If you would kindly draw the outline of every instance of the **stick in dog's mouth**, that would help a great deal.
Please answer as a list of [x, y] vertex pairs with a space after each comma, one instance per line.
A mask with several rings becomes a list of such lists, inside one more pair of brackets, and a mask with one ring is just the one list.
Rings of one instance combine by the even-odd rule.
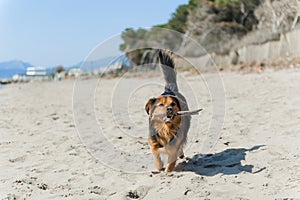
[[188, 111], [179, 111], [175, 113], [174, 114], [169, 116], [170, 115], [160, 114], [155, 114], [154, 117], [163, 117], [163, 119], [165, 122], [169, 122], [170, 121], [176, 116], [180, 115], [182, 116], [195, 115], [200, 114], [198, 113], [204, 109], [196, 109], [198, 110]]
[[174, 116], [180, 115], [184, 116], [189, 115], [195, 115], [200, 114], [198, 113], [204, 109], [196, 109], [198, 110], [188, 111], [179, 111], [173, 115], [176, 115]]

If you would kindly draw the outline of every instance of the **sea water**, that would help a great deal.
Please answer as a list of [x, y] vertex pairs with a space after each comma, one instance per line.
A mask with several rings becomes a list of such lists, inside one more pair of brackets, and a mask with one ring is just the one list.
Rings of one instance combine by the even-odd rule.
[[12, 75], [19, 74], [25, 74], [26, 72], [24, 68], [24, 70], [18, 69], [1, 69], [0, 67], [0, 80], [3, 79], [10, 79], [14, 76]]

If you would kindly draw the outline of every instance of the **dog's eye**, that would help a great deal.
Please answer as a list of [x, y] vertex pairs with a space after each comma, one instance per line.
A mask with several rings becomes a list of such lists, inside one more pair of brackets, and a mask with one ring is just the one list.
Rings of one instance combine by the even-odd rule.
[[171, 104], [171, 106], [175, 106], [176, 105], [173, 101]]
[[163, 107], [165, 105], [161, 103], [161, 104], [158, 105], [161, 107]]

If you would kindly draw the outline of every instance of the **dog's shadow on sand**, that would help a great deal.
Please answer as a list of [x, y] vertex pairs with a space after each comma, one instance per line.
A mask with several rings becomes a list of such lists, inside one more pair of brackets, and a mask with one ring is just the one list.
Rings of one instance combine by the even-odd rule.
[[241, 160], [245, 160], [246, 152], [249, 152], [257, 150], [266, 145], [258, 145], [248, 149], [243, 148], [231, 149], [227, 149], [221, 152], [213, 154], [197, 154], [190, 158], [186, 158], [186, 161], [179, 163], [176, 168], [176, 171], [190, 171], [194, 172], [199, 175], [209, 176], [213, 176], [217, 174], [225, 174], [227, 175], [238, 174], [241, 172], [257, 173], [264, 170], [266, 168], [259, 169], [253, 172], [253, 165], [242, 165]]

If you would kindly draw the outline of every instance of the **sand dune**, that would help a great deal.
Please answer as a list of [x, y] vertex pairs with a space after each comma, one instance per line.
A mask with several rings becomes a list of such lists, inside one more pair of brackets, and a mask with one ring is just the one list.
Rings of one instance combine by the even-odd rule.
[[[283, 70], [278, 72], [267, 72], [260, 74], [242, 74], [225, 72], [221, 74], [225, 90], [225, 114], [224, 123], [220, 132], [207, 136], [214, 112], [213, 101], [204, 79], [209, 79], [213, 74], [201, 76], [179, 74], [179, 85], [182, 92], [187, 98], [191, 109], [200, 107], [204, 109], [199, 116], [194, 116], [184, 159], [178, 160], [176, 171], [169, 173], [156, 173], [147, 141], [147, 116], [144, 110], [144, 105], [148, 98], [160, 94], [163, 88], [161, 78], [130, 78], [95, 80], [84, 80], [74, 89], [82, 87], [75, 100], [73, 98], [74, 81], [49, 82], [8, 85], [0, 89], [0, 164], [0, 199], [300, 199], [300, 142], [299, 138], [300, 128], [300, 71]], [[203, 146], [207, 142], [215, 144], [211, 152], [203, 152]], [[93, 91], [93, 97], [88, 95]]]

